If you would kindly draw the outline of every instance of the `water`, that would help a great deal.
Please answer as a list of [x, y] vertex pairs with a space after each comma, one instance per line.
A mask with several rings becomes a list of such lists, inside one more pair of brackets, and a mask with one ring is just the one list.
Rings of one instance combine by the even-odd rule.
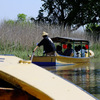
[[96, 98], [100, 99], [100, 64], [99, 62], [97, 63], [86, 63], [73, 65], [65, 66], [48, 67], [45, 68], [50, 71], [51, 71], [51, 72], [56, 74], [62, 77], [63, 78], [68, 80], [82, 88], [87, 91], [91, 94], [95, 96]]

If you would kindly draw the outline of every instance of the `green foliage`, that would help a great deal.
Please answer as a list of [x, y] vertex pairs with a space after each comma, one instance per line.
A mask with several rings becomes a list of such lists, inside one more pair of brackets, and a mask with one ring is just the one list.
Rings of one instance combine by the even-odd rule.
[[86, 31], [94, 33], [92, 32], [99, 32], [100, 30], [100, 25], [96, 23], [89, 23], [91, 24], [87, 24], [86, 29]]
[[[29, 60], [29, 59], [28, 55], [32, 55], [32, 51], [34, 50], [35, 45], [31, 47], [22, 46], [20, 43], [15, 44], [14, 42], [12, 43], [8, 42], [4, 43], [1, 41], [0, 42], [0, 54], [9, 54], [14, 55], [23, 59], [28, 60]], [[43, 54], [43, 47], [40, 47], [40, 49], [39, 47], [35, 53], [36, 56], [42, 56]]]
[[0, 43], [0, 54], [12, 54], [23, 59], [29, 59], [27, 55], [31, 52], [32, 52], [32, 49], [31, 48], [27, 49], [26, 48], [26, 47], [20, 45], [20, 44], [19, 42], [16, 46], [14, 43], [6, 42], [5, 44], [1, 42]]
[[98, 43], [93, 44], [90, 48], [90, 51], [91, 49], [94, 53], [95, 54], [93, 60], [92, 58], [92, 62], [96, 62], [100, 61], [100, 44]]
[[[43, 21], [47, 21], [52, 24], [52, 23], [55, 24], [61, 24], [59, 25], [63, 24], [66, 25], [73, 26], [73, 28], [77, 28], [76, 29], [82, 25], [84, 25], [88, 23], [93, 23], [99, 21], [100, 17], [100, 10], [99, 12], [100, 5], [100, 1], [94, 0], [42, 0], [43, 2], [43, 4], [40, 10], [39, 15], [40, 16], [41, 16], [41, 14], [44, 14], [45, 15], [44, 18], [45, 20]], [[39, 16], [39, 21], [42, 18], [43, 19], [43, 15], [42, 16], [42, 17], [40, 17]], [[46, 14], [45, 13], [46, 11]]]
[[4, 21], [8, 24], [12, 24], [12, 26], [15, 22], [12, 20], [7, 20], [9, 21]]
[[100, 35], [100, 25], [96, 23], [89, 23], [91, 24], [87, 24], [86, 29], [87, 35], [92, 36], [93, 36], [94, 42], [99, 41]]
[[89, 48], [92, 49], [94, 52], [95, 50], [100, 51], [100, 44], [98, 43], [94, 44]]
[[22, 14], [18, 14], [17, 17], [18, 17], [18, 21], [21, 22], [25, 22], [26, 20], [26, 16], [28, 15]]

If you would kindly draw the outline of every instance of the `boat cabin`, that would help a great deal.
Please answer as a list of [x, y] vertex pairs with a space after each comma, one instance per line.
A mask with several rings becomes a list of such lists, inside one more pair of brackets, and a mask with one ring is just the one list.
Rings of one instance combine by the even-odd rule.
[[[77, 57], [83, 57], [82, 53], [82, 49], [85, 49], [86, 51], [85, 57], [90, 57], [89, 48], [89, 41], [84, 39], [75, 38], [65, 37], [56, 37], [52, 38], [52, 39], [56, 46], [57, 49], [58, 45], [60, 47], [61, 45], [63, 53], [65, 49], [66, 51], [68, 44], [71, 44], [72, 46], [73, 51], [73, 55], [70, 56]], [[80, 50], [79, 49], [80, 53], [80, 56], [76, 55], [78, 56], [75, 56], [75, 50], [77, 53], [79, 48]], [[77, 50], [76, 51], [76, 49], [77, 49]]]

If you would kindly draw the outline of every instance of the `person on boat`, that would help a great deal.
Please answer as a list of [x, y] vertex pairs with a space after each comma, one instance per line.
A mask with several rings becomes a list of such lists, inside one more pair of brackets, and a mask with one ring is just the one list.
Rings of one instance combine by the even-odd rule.
[[79, 57], [79, 55], [78, 46], [75, 46], [74, 55], [74, 57]]
[[49, 36], [48, 38], [48, 33], [44, 32], [43, 32], [42, 36], [43, 38], [37, 45], [33, 51], [34, 53], [38, 47], [43, 46], [46, 56], [53, 56], [51, 55], [55, 56], [55, 49], [56, 51], [55, 46], [53, 42]]
[[77, 48], [77, 57], [81, 57], [81, 51], [80, 53], [81, 49], [81, 45], [78, 45]]
[[62, 48], [60, 45], [57, 45], [56, 50], [58, 54], [63, 55]]
[[[85, 53], [87, 53], [85, 46], [81, 47], [81, 45], [79, 45], [78, 48], [78, 57], [85, 57]], [[81, 50], [81, 48], [82, 48], [82, 49]]]
[[67, 49], [64, 51], [64, 55], [67, 56], [73, 56], [73, 52], [72, 45], [70, 43], [67, 45]]
[[81, 55], [81, 57], [85, 57], [85, 53], [87, 53], [85, 46], [84, 45], [80, 51]]

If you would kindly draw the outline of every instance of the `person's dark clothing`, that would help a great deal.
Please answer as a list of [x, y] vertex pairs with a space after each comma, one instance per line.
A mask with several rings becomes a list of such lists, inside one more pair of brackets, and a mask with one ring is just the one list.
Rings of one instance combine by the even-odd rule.
[[71, 54], [73, 51], [73, 49], [67, 49], [64, 51], [64, 55], [67, 56], [71, 56]]
[[43, 45], [43, 46], [45, 53], [54, 52], [55, 50], [55, 46], [51, 39], [47, 36], [43, 38], [43, 41], [42, 39], [38, 45], [39, 46]]
[[58, 45], [56, 48], [57, 53], [61, 55], [63, 55], [62, 48], [62, 47]]

